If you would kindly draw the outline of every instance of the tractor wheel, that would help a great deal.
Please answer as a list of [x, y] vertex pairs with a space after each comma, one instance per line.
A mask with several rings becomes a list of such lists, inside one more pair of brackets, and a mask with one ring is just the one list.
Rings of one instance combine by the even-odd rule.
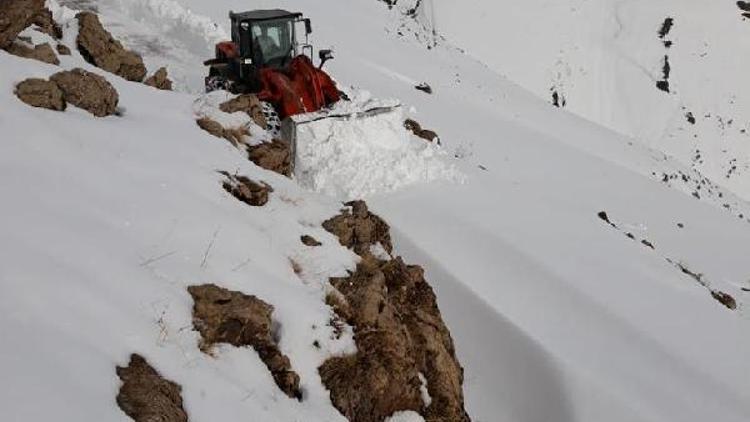
[[223, 76], [215, 75], [217, 76], [209, 76], [205, 78], [205, 92], [208, 93], [218, 90], [225, 90], [229, 91], [231, 87], [229, 80]]
[[281, 122], [278, 113], [272, 104], [268, 102], [262, 101], [261, 103], [263, 112], [266, 122], [266, 129], [273, 138], [277, 138], [280, 136], [281, 128]]

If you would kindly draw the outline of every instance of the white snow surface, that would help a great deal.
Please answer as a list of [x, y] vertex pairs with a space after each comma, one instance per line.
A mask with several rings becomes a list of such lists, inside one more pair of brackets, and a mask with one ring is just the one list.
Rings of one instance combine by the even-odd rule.
[[[204, 133], [195, 125], [195, 93], [201, 90], [202, 55], [227, 28], [227, 11], [248, 9], [248, 3], [238, 0], [158, 2], [166, 7], [147, 19], [138, 14], [146, 3], [136, 0], [106, 1], [97, 4], [103, 20], [128, 46], [145, 47], [143, 40], [158, 40], [160, 49], [147, 60], [150, 70], [167, 63], [173, 75], [184, 75], [181, 92], [164, 92], [124, 80], [87, 65], [76, 51], [55, 67], [0, 52], [0, 196], [2, 203], [0, 218], [0, 407], [3, 421], [127, 421], [114, 400], [120, 384], [114, 370], [136, 352], [144, 356], [163, 376], [180, 384], [190, 421], [342, 421], [316, 371], [325, 358], [355, 351], [350, 327], [338, 341], [328, 324], [332, 312], [324, 303], [329, 278], [351, 271], [358, 259], [320, 226], [341, 208], [340, 199], [305, 189], [295, 181], [257, 168], [227, 142]], [[313, 20], [316, 47], [335, 45], [337, 58], [325, 66], [341, 83], [369, 90], [378, 98], [398, 98], [409, 116], [439, 133], [452, 164], [466, 176], [466, 183], [424, 182], [371, 196], [367, 204], [391, 225], [395, 251], [408, 262], [423, 265], [464, 366], [467, 411], [475, 421], [557, 422], [750, 421], [750, 323], [747, 312], [750, 283], [748, 203], [726, 187], [704, 184], [699, 199], [690, 195], [694, 187], [661, 176], [680, 173], [700, 181], [697, 170], [661, 150], [660, 142], [624, 136], [557, 108], [463, 53], [419, 23], [376, 0], [258, 0], [251, 7], [302, 10]], [[298, 402], [282, 394], [253, 350], [221, 346], [214, 357], [199, 352], [186, 286], [209, 282], [254, 295], [272, 304], [281, 348], [301, 377], [305, 400]], [[13, 95], [14, 85], [27, 77], [43, 77], [77, 65], [103, 75], [119, 90], [123, 116], [99, 119], [71, 106], [63, 113], [27, 107]], [[265, 207], [248, 207], [223, 191], [220, 169], [269, 183], [275, 189]], [[712, 298], [708, 290], [669, 261], [701, 274], [704, 284], [735, 297], [739, 309], [731, 311]], [[476, 23], [455, 9], [455, 33], [469, 33]], [[498, 38], [491, 45], [523, 55], [532, 52], [516, 42], [517, 51]], [[74, 48], [75, 22], [65, 22], [65, 43]], [[570, 27], [548, 27], [547, 39], [564, 38]], [[170, 27], [172, 15], [207, 24]], [[301, 234], [313, 235], [323, 246], [307, 247], [299, 242]], [[430, 83], [432, 96], [413, 89], [414, 81]], [[541, 16], [560, 11], [547, 2], [536, 10]], [[486, 26], [508, 17], [485, 13]], [[72, 11], [56, 8], [58, 19], [72, 19]], [[431, 23], [442, 28], [438, 3]], [[605, 210], [617, 230], [596, 216]], [[647, 9], [649, 2], [619, 2]], [[406, 411], [391, 418], [420, 418]], [[35, 43], [48, 39], [32, 30]]]

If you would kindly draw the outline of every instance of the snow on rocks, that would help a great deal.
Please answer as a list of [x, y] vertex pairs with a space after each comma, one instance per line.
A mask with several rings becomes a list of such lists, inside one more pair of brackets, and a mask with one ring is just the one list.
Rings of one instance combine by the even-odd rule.
[[10, 46], [16, 38], [18, 34], [32, 23], [36, 15], [43, 10], [44, 4], [43, 0], [9, 0], [3, 2], [0, 12], [0, 48], [4, 49]]
[[416, 412], [412, 411], [400, 411], [396, 412], [385, 420], [385, 422], [425, 422], [424, 418]]
[[297, 123], [297, 138], [294, 176], [303, 187], [346, 200], [366, 197], [379, 193], [387, 193], [412, 184], [440, 180], [463, 182], [464, 176], [444, 160], [446, 154], [436, 145], [413, 141], [407, 134], [401, 108], [397, 106], [390, 112], [361, 119], [344, 117], [351, 113], [383, 106], [394, 107], [390, 103], [375, 104], [366, 93], [347, 102], [342, 101], [325, 113], [329, 116], [341, 116], [316, 120], [321, 113], [293, 117]]

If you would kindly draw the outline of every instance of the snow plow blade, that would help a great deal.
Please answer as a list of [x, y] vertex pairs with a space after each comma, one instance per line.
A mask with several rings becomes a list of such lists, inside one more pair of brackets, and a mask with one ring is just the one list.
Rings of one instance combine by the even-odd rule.
[[321, 141], [329, 140], [333, 137], [379, 137], [400, 136], [404, 129], [403, 124], [403, 115], [400, 102], [381, 102], [369, 106], [359, 107], [344, 106], [328, 110], [291, 116], [283, 120], [281, 126], [281, 135], [283, 139], [289, 142], [291, 149], [291, 173], [297, 178], [303, 177], [307, 166], [315, 164], [310, 161], [315, 155], [314, 148], [321, 148]]

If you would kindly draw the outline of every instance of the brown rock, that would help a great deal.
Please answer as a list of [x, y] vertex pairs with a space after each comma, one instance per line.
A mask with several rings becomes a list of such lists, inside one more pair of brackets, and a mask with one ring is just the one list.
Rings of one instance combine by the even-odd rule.
[[361, 256], [370, 254], [370, 247], [380, 242], [383, 247], [389, 254], [392, 253], [392, 245], [390, 237], [388, 224], [378, 216], [370, 213], [364, 201], [353, 201], [344, 204], [351, 207], [351, 210], [344, 209], [341, 214], [328, 220], [323, 223], [324, 228], [338, 237], [341, 244]]
[[120, 389], [116, 400], [119, 408], [136, 422], [187, 422], [188, 418], [183, 406], [180, 385], [165, 379], [150, 366], [143, 357], [133, 354], [127, 367], [117, 367], [116, 371], [123, 384]]
[[31, 47], [24, 43], [19, 41], [15, 41], [6, 49], [9, 53], [20, 57], [32, 59], [55, 65], [59, 65], [59, 60], [51, 46], [47, 43], [42, 44]]
[[32, 23], [36, 25], [41, 32], [45, 33], [58, 40], [62, 38], [63, 34], [62, 29], [59, 24], [56, 23], [53, 18], [52, 13], [49, 9], [45, 7], [36, 14], [33, 18]]
[[291, 171], [291, 149], [288, 143], [274, 138], [273, 142], [265, 142], [258, 145], [248, 147], [248, 158], [257, 165], [265, 169], [287, 176], [289, 176]]
[[263, 129], [267, 129], [267, 124], [263, 109], [261, 102], [255, 94], [244, 94], [238, 96], [231, 100], [225, 102], [220, 105], [220, 109], [224, 112], [229, 113], [240, 111], [244, 112], [253, 119], [254, 122]]
[[300, 239], [303, 244], [307, 246], [315, 247], [320, 246], [323, 244], [311, 236], [307, 235], [303, 235]]
[[726, 307], [731, 310], [736, 310], [737, 306], [736, 300], [730, 295], [724, 292], [716, 290], [711, 290], [712, 297], [718, 301]]
[[[470, 420], [464, 408], [462, 385], [463, 371], [456, 357], [451, 336], [441, 317], [434, 293], [424, 277], [424, 271], [420, 267], [407, 265], [399, 258], [386, 261], [378, 260], [367, 252], [359, 253], [365, 257], [350, 277], [330, 279], [336, 293], [327, 294], [326, 301], [338, 315], [353, 327], [358, 352], [353, 355], [328, 359], [319, 369], [323, 384], [329, 389], [334, 406], [351, 421], [364, 422], [381, 422], [396, 411], [411, 410], [418, 412], [425, 420], [445, 422], [466, 422]], [[339, 237], [340, 242], [354, 250], [367, 250], [377, 239], [390, 251], [390, 238], [386, 223], [369, 212], [363, 201], [352, 203], [353, 209], [323, 224], [325, 228]], [[426, 378], [428, 391], [432, 401], [428, 407], [421, 400], [419, 372]]]
[[145, 76], [147, 71], [140, 56], [133, 52], [125, 49], [120, 42], [104, 29], [99, 20], [97, 15], [91, 12], [81, 12], [76, 15], [79, 23], [79, 33], [77, 39], [77, 46], [83, 57], [90, 63], [107, 71], [118, 75], [128, 80], [140, 82]]
[[22, 101], [32, 106], [45, 108], [53, 110], [62, 111], [66, 110], [66, 104], [63, 93], [55, 83], [43, 79], [31, 78], [23, 81], [16, 86], [15, 95]]
[[410, 131], [416, 136], [429, 142], [436, 142], [440, 145], [440, 140], [438, 134], [432, 130], [424, 129], [421, 126], [418, 122], [412, 119], [406, 119], [404, 123], [405, 128]]
[[67, 102], [88, 111], [98, 117], [102, 117], [115, 114], [119, 99], [118, 93], [112, 85], [102, 76], [88, 72], [79, 68], [68, 71], [59, 72], [51, 76], [50, 80], [56, 83], [63, 92]]
[[16, 38], [18, 34], [30, 25], [31, 25], [36, 15], [44, 9], [44, 0], [3, 0], [0, 9], [0, 48], [4, 49], [10, 46]]
[[254, 296], [249, 296], [239, 292], [227, 290], [211, 284], [197, 286], [189, 286], [188, 290], [194, 300], [193, 317], [193, 325], [200, 333], [202, 338], [201, 349], [208, 353], [215, 344], [226, 343], [237, 347], [250, 346], [257, 351], [262, 361], [266, 364], [279, 388], [290, 397], [301, 400], [302, 394], [299, 388], [299, 376], [292, 370], [289, 358], [281, 353], [272, 335], [272, 306]]
[[151, 76], [147, 78], [143, 83], [161, 90], [172, 90], [172, 81], [168, 77], [167, 69], [165, 67], [161, 67]]
[[270, 185], [263, 182], [257, 183], [253, 181], [245, 176], [238, 176], [232, 175], [227, 172], [221, 171], [220, 173], [224, 175], [226, 179], [223, 184], [224, 189], [236, 198], [245, 203], [252, 206], [264, 206], [268, 201], [269, 197], [269, 193], [273, 191]]
[[202, 129], [211, 134], [217, 137], [222, 138], [224, 137], [224, 130], [223, 126], [219, 123], [207, 117], [204, 117], [196, 120], [197, 125]]
[[58, 54], [63, 55], [71, 55], [71, 51], [70, 48], [63, 44], [58, 43], [56, 47]]
[[248, 131], [244, 127], [236, 128], [225, 128], [219, 123], [207, 117], [203, 117], [195, 121], [200, 128], [217, 137], [223, 138], [229, 141], [233, 146], [238, 147], [245, 145], [245, 137], [249, 135]]

